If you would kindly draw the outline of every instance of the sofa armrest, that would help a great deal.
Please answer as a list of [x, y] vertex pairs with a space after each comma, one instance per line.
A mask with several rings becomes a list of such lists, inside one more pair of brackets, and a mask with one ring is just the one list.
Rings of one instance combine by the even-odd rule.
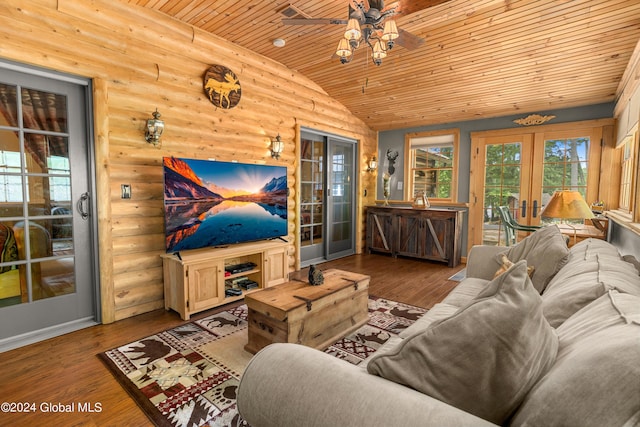
[[242, 377], [237, 394], [238, 411], [252, 427], [288, 427], [383, 426], [424, 427], [495, 426], [493, 424], [414, 390], [370, 374], [363, 369], [317, 350], [296, 344], [272, 344], [263, 349], [251, 360]]
[[491, 280], [500, 266], [500, 264], [497, 260], [496, 255], [509, 249], [503, 246], [477, 245], [472, 247], [467, 257], [466, 272], [466, 276], [469, 277], [479, 278], [487, 280]]

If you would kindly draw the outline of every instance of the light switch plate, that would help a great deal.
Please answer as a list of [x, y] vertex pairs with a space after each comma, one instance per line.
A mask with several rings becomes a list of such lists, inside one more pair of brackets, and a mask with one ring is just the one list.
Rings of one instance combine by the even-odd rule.
[[122, 184], [121, 187], [121, 198], [124, 199], [130, 199], [131, 197], [131, 185], [127, 184]]

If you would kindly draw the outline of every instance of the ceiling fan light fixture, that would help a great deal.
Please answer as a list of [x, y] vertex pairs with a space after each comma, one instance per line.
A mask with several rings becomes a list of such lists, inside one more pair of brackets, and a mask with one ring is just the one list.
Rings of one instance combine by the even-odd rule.
[[339, 42], [338, 46], [336, 50], [336, 55], [337, 55], [342, 58], [343, 57], [347, 57], [352, 55], [353, 51], [350, 44], [350, 41], [344, 38], [342, 38]]
[[382, 61], [382, 59], [386, 58], [387, 54], [385, 47], [385, 46], [381, 40], [377, 40], [373, 48], [372, 56], [374, 64], [377, 65], [381, 65]]
[[357, 41], [361, 38], [361, 34], [360, 24], [357, 19], [351, 18], [348, 22], [346, 30], [344, 34], [344, 38], [350, 41], [353, 40]]
[[385, 41], [392, 41], [398, 38], [399, 34], [397, 26], [395, 22], [395, 20], [390, 19], [386, 21], [385, 21], [383, 33], [381, 38]]

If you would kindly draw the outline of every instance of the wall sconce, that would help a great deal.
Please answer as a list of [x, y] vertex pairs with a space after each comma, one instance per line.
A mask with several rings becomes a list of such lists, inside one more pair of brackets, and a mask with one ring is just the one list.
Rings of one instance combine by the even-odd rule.
[[145, 138], [147, 142], [159, 148], [161, 144], [160, 138], [164, 130], [164, 121], [160, 120], [161, 115], [156, 108], [156, 110], [153, 114], [152, 112], [153, 118], [147, 120], [147, 129], [145, 134]]
[[377, 168], [378, 164], [376, 156], [373, 156], [368, 162], [366, 172], [374, 172]]
[[284, 147], [284, 143], [281, 139], [280, 135], [278, 134], [275, 139], [271, 141], [271, 144], [270, 149], [272, 158], [279, 159], [280, 156], [283, 151]]

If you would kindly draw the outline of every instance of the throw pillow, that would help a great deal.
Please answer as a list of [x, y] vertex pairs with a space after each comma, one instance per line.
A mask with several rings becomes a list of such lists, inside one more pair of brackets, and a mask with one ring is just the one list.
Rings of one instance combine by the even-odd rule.
[[508, 250], [504, 252], [508, 259], [514, 261], [526, 260], [528, 264], [535, 267], [531, 280], [536, 290], [541, 294], [544, 290], [548, 283], [553, 277], [564, 265], [567, 261], [569, 252], [565, 239], [557, 225], [549, 225], [536, 231], [512, 247]]
[[614, 426], [637, 426], [640, 421], [640, 357], [640, 297], [611, 290], [571, 317], [558, 328], [559, 348], [555, 364], [544, 377], [531, 390], [513, 418], [510, 426], [587, 427]]
[[622, 260], [615, 247], [608, 243], [597, 240], [592, 240], [578, 247], [571, 247], [569, 261], [548, 285], [542, 296], [542, 305], [545, 316], [552, 327], [558, 327], [577, 312], [597, 299], [611, 289], [640, 296], [640, 277], [634, 267], [629, 263]]
[[434, 322], [426, 329], [406, 338], [395, 348], [373, 356], [367, 367], [369, 372], [395, 382], [408, 386], [451, 405], [497, 424], [502, 424], [520, 404], [528, 391], [552, 365], [557, 353], [557, 337], [543, 316], [541, 306], [541, 297], [533, 287], [526, 272], [527, 266], [526, 261], [520, 261], [503, 274], [492, 281], [467, 305], [462, 307], [450, 317]]

